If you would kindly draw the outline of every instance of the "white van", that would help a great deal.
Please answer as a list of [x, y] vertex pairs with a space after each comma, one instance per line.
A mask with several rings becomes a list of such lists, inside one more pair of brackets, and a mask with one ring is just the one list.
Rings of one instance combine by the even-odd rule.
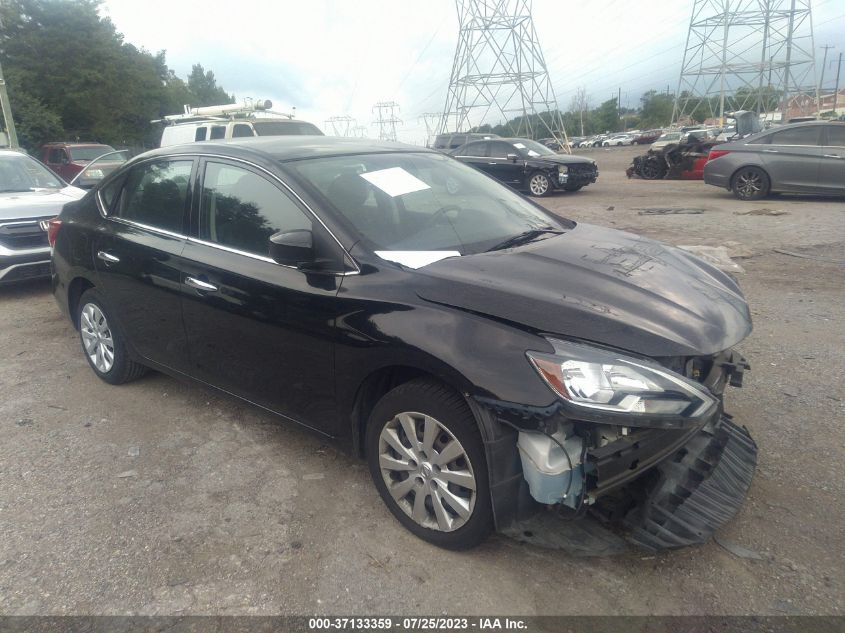
[[262, 136], [313, 135], [324, 135], [321, 130], [309, 122], [293, 119], [292, 115], [272, 116], [278, 114], [268, 110], [272, 105], [271, 101], [248, 100], [242, 105], [232, 104], [195, 108], [186, 105], [184, 114], [167, 116], [152, 123], [164, 123], [164, 127], [160, 143], [161, 147], [200, 141]]

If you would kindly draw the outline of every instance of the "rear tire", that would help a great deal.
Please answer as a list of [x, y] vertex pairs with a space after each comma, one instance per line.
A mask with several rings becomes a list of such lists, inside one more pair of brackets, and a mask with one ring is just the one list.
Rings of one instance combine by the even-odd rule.
[[147, 368], [129, 358], [125, 343], [125, 339], [100, 293], [92, 288], [83, 293], [77, 305], [77, 319], [82, 347], [85, 357], [95, 374], [104, 381], [114, 386], [135, 380], [147, 372]]
[[751, 166], [742, 168], [735, 173], [732, 179], [731, 189], [737, 199], [748, 201], [760, 200], [767, 196], [771, 187], [770, 180], [766, 172], [759, 168]]
[[446, 386], [432, 380], [418, 379], [401, 385], [386, 394], [374, 407], [368, 422], [365, 444], [369, 469], [377, 490], [390, 511], [404, 527], [423, 540], [443, 548], [454, 550], [468, 549], [482, 543], [494, 528], [486, 459], [479, 427], [467, 404], [460, 395]]

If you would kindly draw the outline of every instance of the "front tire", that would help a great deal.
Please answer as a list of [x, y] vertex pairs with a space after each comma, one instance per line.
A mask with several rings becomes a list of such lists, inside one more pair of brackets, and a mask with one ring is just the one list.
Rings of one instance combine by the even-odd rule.
[[552, 184], [548, 176], [540, 172], [535, 172], [529, 176], [528, 180], [527, 187], [532, 196], [543, 197], [549, 194], [552, 190]]
[[366, 439], [367, 460], [372, 478], [383, 500], [393, 515], [411, 532], [420, 538], [440, 547], [455, 550], [469, 549], [483, 542], [494, 528], [486, 460], [479, 428], [467, 404], [459, 394], [437, 382], [420, 379], [403, 384], [389, 392], [376, 404], [369, 418]]
[[78, 303], [77, 320], [82, 348], [87, 361], [96, 375], [105, 382], [116, 385], [131, 381], [146, 373], [147, 368], [129, 358], [123, 334], [119, 329], [99, 292], [92, 288], [83, 293]]
[[736, 198], [747, 201], [759, 200], [766, 197], [769, 193], [770, 187], [770, 180], [766, 172], [759, 168], [754, 166], [741, 168], [732, 178], [732, 190]]

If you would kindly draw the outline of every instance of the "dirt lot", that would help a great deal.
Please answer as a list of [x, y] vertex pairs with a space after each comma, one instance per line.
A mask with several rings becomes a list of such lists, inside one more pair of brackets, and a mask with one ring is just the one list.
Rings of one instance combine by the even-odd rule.
[[[745, 388], [728, 393], [728, 409], [750, 429], [760, 448], [760, 465], [746, 506], [720, 536], [757, 554], [756, 558], [738, 557], [716, 543], [654, 556], [632, 550], [614, 557], [587, 558], [521, 544], [499, 535], [474, 551], [457, 554], [436, 549], [409, 535], [388, 513], [371, 484], [364, 466], [306, 433], [231, 399], [155, 374], [119, 389], [100, 382], [85, 364], [74, 330], [61, 318], [45, 283], [0, 291], [0, 380], [4, 394], [0, 409], [0, 614], [310, 614], [314, 613], [503, 614], [811, 614], [845, 612], [845, 332], [845, 202], [778, 197], [761, 203], [740, 203], [725, 192], [698, 182], [626, 181], [623, 171], [638, 148], [582, 151], [598, 160], [600, 182], [579, 192], [546, 198], [547, 207], [574, 219], [634, 231], [675, 244], [729, 245], [745, 272], [738, 276], [752, 307], [756, 330], [741, 347], [753, 366]], [[695, 214], [640, 215], [654, 209], [697, 209]], [[808, 258], [777, 253], [780, 248]]]

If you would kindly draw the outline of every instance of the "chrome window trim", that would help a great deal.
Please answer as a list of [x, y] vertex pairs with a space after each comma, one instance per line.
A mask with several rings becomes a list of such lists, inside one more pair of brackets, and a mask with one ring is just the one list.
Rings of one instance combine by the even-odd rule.
[[187, 240], [188, 236], [164, 229], [122, 218], [109, 216], [105, 219], [115, 222], [167, 236], [179, 239]]
[[317, 270], [313, 271], [303, 271], [298, 267], [279, 263], [269, 257], [241, 250], [216, 243], [211, 242], [189, 236], [186, 238], [188, 242], [205, 246], [242, 256], [273, 264], [273, 265], [301, 272], [309, 272], [313, 274], [322, 274], [336, 276], [348, 276], [360, 274], [360, 271], [321, 271]]

